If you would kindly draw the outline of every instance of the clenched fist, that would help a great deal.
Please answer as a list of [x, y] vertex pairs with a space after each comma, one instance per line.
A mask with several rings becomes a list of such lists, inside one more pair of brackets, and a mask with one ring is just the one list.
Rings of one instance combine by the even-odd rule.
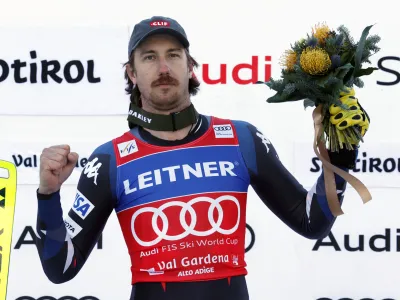
[[40, 176], [39, 193], [44, 194], [50, 194], [55, 192], [59, 190], [61, 186], [71, 174], [74, 168], [79, 157], [78, 153], [70, 152], [70, 147], [67, 145], [58, 145], [56, 146], [52, 146], [43, 150], [40, 159]]

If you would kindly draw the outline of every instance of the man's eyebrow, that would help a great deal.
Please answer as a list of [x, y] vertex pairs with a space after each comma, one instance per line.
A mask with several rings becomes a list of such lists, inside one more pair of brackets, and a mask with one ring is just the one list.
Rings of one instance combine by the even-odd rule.
[[[153, 54], [157, 53], [153, 50], [143, 50], [140, 52], [140, 56], [142, 56], [148, 54]], [[181, 51], [184, 49], [178, 48], [171, 48], [166, 51], [168, 52]]]
[[140, 56], [142, 56], [146, 54], [153, 54], [156, 52], [153, 50], [144, 50], [140, 51]]
[[168, 52], [181, 51], [184, 49], [180, 48], [172, 48], [167, 51]]

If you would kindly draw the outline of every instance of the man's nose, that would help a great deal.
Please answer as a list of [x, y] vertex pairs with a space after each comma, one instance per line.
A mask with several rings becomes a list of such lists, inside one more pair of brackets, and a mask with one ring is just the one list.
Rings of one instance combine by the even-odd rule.
[[171, 72], [170, 71], [170, 67], [169, 69], [168, 63], [164, 58], [160, 58], [159, 63], [159, 72], [163, 74]]

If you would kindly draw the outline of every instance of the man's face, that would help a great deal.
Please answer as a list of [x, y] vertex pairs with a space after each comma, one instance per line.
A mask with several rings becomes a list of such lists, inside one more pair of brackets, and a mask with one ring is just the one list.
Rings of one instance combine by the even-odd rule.
[[134, 60], [135, 72], [132, 72], [128, 66], [128, 73], [133, 83], [137, 85], [142, 95], [142, 101], [144, 106], [148, 105], [160, 110], [167, 110], [175, 107], [187, 99], [189, 95], [188, 90], [188, 82], [191, 75], [187, 62], [187, 58], [182, 45], [173, 37], [169, 35], [154, 35], [147, 38], [134, 52]]

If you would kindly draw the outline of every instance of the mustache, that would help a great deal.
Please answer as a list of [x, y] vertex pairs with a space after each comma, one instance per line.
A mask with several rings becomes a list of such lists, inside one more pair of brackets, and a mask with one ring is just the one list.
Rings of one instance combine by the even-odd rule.
[[172, 77], [168, 75], [167, 76], [163, 76], [161, 77], [157, 80], [153, 82], [152, 86], [156, 86], [164, 84], [177, 85], [178, 85], [178, 81]]

